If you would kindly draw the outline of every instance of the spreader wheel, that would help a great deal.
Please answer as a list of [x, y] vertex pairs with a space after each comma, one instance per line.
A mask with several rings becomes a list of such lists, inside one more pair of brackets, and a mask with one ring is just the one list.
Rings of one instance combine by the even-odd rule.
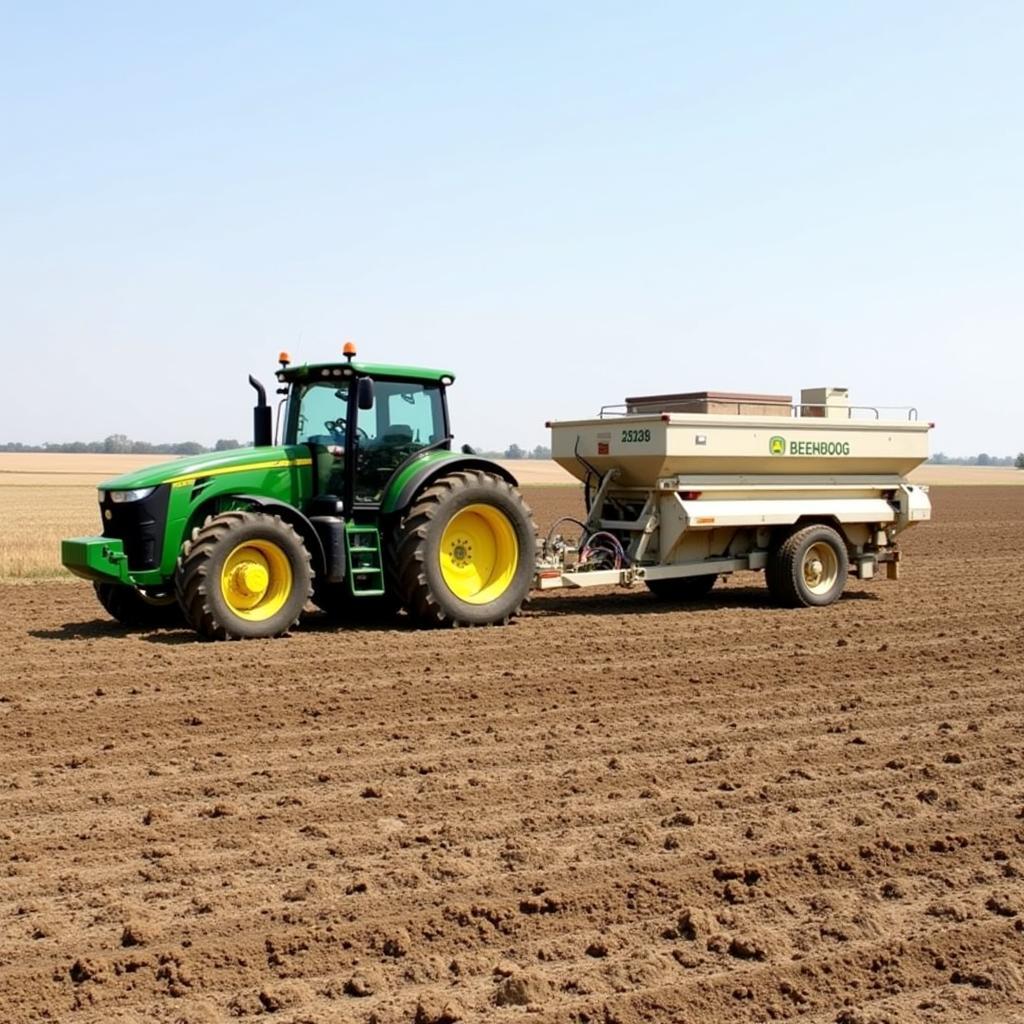
[[832, 527], [819, 524], [800, 529], [788, 536], [773, 553], [766, 574], [769, 590], [776, 601], [788, 607], [813, 606], [826, 606], [838, 600], [845, 586], [848, 574], [848, 556], [844, 540]]
[[295, 625], [312, 591], [311, 557], [296, 531], [278, 516], [244, 511], [230, 511], [208, 518], [184, 545], [178, 561], [175, 582], [179, 600], [189, 625], [208, 639], [237, 639], [277, 637]]
[[390, 575], [396, 582], [399, 598], [410, 615], [422, 625], [485, 625], [505, 623], [519, 611], [529, 592], [535, 568], [537, 538], [531, 512], [517, 490], [501, 477], [481, 471], [469, 470], [453, 472], [435, 481], [418, 496], [393, 533], [389, 547]]

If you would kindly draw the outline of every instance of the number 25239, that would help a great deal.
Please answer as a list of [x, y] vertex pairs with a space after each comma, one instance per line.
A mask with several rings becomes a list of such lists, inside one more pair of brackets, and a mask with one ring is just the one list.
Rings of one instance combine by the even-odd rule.
[[651, 441], [651, 431], [648, 427], [643, 429], [624, 429], [621, 433], [621, 441], [624, 443], [642, 443]]

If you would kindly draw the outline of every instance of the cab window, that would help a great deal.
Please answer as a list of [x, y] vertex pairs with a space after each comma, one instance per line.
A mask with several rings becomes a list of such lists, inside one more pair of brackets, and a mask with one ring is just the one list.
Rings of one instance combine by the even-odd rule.
[[398, 381], [376, 380], [375, 385], [375, 400], [372, 410], [359, 410], [357, 440], [358, 450], [355, 493], [357, 502], [374, 502], [378, 500], [389, 477], [403, 461], [420, 449], [440, 441], [446, 436], [441, 385]]
[[373, 409], [359, 411], [360, 439], [373, 441], [379, 445], [423, 447], [444, 438], [444, 426], [439, 387], [405, 382], [376, 381], [375, 386], [375, 401]]
[[295, 442], [319, 445], [344, 445], [348, 400], [348, 382], [340, 383], [336, 381], [329, 383], [317, 383], [304, 388], [298, 408], [294, 434]]

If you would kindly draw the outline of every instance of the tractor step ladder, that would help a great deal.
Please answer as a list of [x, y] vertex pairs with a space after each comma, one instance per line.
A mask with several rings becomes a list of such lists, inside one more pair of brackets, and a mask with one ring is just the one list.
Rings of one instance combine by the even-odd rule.
[[377, 527], [350, 523], [346, 523], [346, 546], [349, 577], [352, 593], [356, 596], [382, 596], [385, 592], [380, 537]]

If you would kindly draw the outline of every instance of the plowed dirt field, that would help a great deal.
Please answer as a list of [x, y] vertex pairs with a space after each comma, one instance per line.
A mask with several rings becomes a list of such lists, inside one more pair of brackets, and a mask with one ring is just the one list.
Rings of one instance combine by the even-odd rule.
[[[845, 599], [831, 609], [791, 611], [770, 607], [758, 576], [737, 576], [689, 609], [661, 605], [643, 591], [543, 595], [508, 629], [438, 632], [363, 626], [333, 631], [313, 612], [288, 640], [231, 644], [198, 643], [184, 630], [129, 634], [106, 620], [85, 584], [43, 583], [2, 587], [0, 718], [0, 1021], [210, 1022], [234, 1019], [284, 1022], [613, 1021], [1000, 1022], [1024, 1020], [1024, 544], [1024, 493], [1013, 487], [934, 490], [935, 521], [908, 533], [900, 582], [850, 583]], [[576, 507], [574, 490], [529, 491], [540, 524]]]

